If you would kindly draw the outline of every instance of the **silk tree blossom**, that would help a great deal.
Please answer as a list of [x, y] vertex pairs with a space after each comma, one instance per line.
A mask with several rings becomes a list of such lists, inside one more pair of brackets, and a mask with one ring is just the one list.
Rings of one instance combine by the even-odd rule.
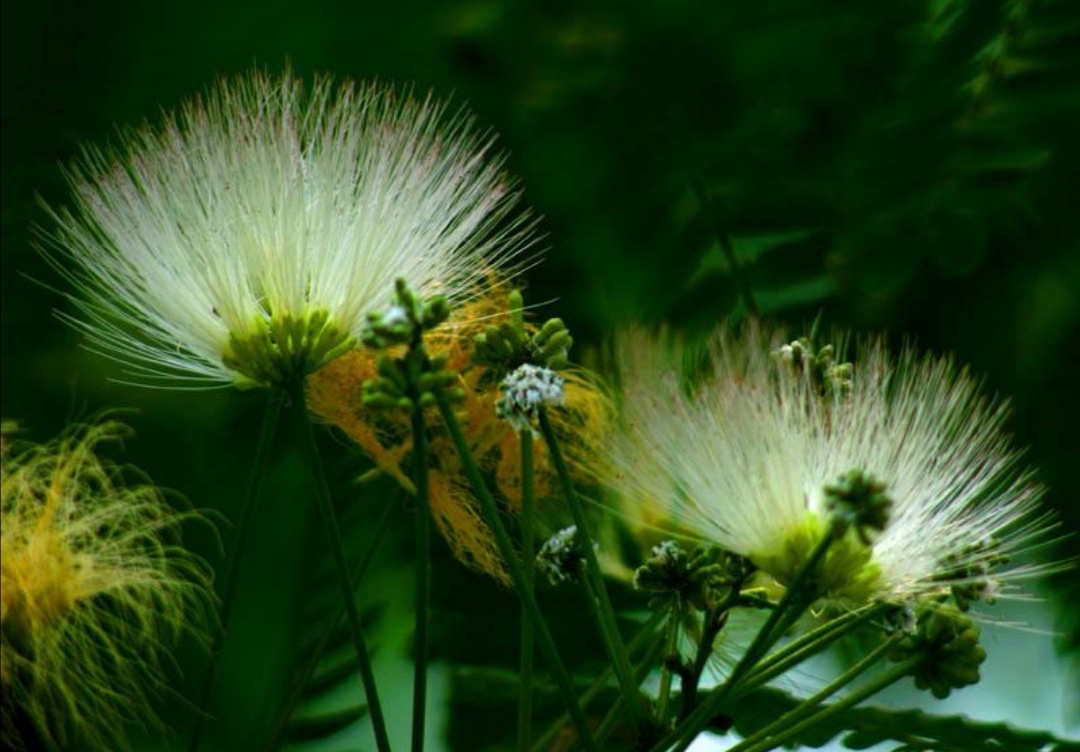
[[821, 595], [839, 602], [900, 601], [952, 590], [958, 602], [993, 598], [1010, 590], [1009, 583], [1039, 573], [1037, 565], [1020, 565], [991, 578], [990, 568], [1044, 538], [1053, 525], [1035, 508], [1042, 489], [1021, 465], [1021, 455], [1003, 430], [1008, 405], [980, 395], [978, 382], [948, 359], [920, 355], [908, 348], [892, 359], [880, 341], [864, 343], [854, 355], [853, 366], [836, 366], [826, 359], [800, 361], [776, 334], [749, 325], [741, 335], [723, 328], [711, 338], [704, 358], [709, 375], [693, 384], [679, 364], [694, 354], [670, 339], [650, 338], [640, 333], [624, 337], [619, 349], [624, 383], [623, 428], [612, 446], [607, 482], [620, 493], [629, 516], [686, 533], [744, 556], [782, 584], [788, 583], [831, 525], [836, 492], [854, 480], [892, 503], [878, 504], [877, 515], [889, 510], [880, 533], [851, 530], [832, 545], [817, 577]]
[[108, 750], [126, 749], [125, 726], [132, 723], [151, 728], [161, 725], [152, 701], [162, 687], [174, 642], [182, 633], [201, 636], [212, 592], [205, 567], [177, 538], [183, 522], [198, 520], [197, 514], [173, 511], [160, 490], [99, 454], [100, 444], [122, 440], [130, 431], [113, 420], [85, 426], [72, 426], [60, 438], [45, 444], [30, 444], [8, 434], [12, 427], [5, 421], [0, 448], [0, 648], [0, 740], [5, 748], [23, 749], [25, 728], [19, 716], [32, 723], [51, 749], [67, 748], [72, 737], [80, 737], [90, 748]]
[[335, 84], [323, 78], [309, 88], [288, 74], [280, 78], [258, 73], [223, 82], [164, 117], [160, 126], [122, 132], [117, 147], [88, 150], [66, 173], [74, 189], [74, 207], [53, 212], [57, 227], [44, 252], [77, 289], [71, 297], [80, 312], [70, 318], [97, 350], [126, 364], [138, 383], [272, 385], [311, 373], [354, 346], [368, 312], [391, 304], [395, 279], [402, 278], [421, 295], [443, 294], [454, 304], [472, 296], [475, 283], [528, 246], [530, 221], [514, 209], [518, 195], [503, 175], [489, 135], [477, 134], [468, 115], [448, 113], [442, 105], [374, 84]]

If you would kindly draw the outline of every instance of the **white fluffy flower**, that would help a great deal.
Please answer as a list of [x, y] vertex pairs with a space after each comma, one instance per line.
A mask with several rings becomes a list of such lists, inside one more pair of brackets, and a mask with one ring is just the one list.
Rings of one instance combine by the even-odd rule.
[[[854, 354], [853, 369], [814, 371], [813, 364], [772, 355], [782, 340], [752, 326], [739, 336], [725, 329], [715, 334], [695, 369], [680, 366], [692, 353], [672, 342], [638, 334], [625, 338], [619, 350], [624, 381], [623, 428], [612, 448], [608, 482], [620, 492], [629, 515], [683, 531], [747, 557], [781, 582], [788, 582], [829, 526], [825, 487], [854, 470], [881, 481], [893, 503], [885, 529], [865, 544], [852, 533], [833, 545], [818, 577], [824, 593], [839, 600], [906, 599], [956, 586], [987, 595], [997, 584], [987, 572], [1000, 556], [1019, 551], [1046, 534], [1050, 523], [1035, 510], [1041, 488], [1019, 464], [1020, 454], [1003, 431], [1006, 405], [980, 396], [977, 382], [947, 359], [920, 356], [908, 349], [892, 360], [880, 342], [867, 343]], [[1019, 565], [1001, 575], [1008, 581], [1034, 574], [1036, 567]], [[692, 386], [687, 371], [700, 373], [702, 361], [711, 374]]]
[[529, 236], [525, 215], [511, 212], [517, 199], [501, 172], [501, 160], [491, 155], [491, 137], [475, 133], [467, 115], [449, 115], [441, 105], [375, 85], [334, 84], [322, 79], [309, 89], [290, 75], [279, 78], [257, 73], [218, 84], [204, 96], [189, 101], [160, 125], [123, 133], [116, 149], [91, 149], [67, 172], [75, 194], [74, 208], [54, 213], [58, 228], [45, 253], [77, 289], [75, 322], [98, 350], [130, 366], [138, 382], [272, 384], [310, 373], [353, 345], [364, 324], [364, 314], [391, 304], [394, 279], [401, 277], [420, 295], [441, 294], [458, 303], [493, 266], [523, 250]]

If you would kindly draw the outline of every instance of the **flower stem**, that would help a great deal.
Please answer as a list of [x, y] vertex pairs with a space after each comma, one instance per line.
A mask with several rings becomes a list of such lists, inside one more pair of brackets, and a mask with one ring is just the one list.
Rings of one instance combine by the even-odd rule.
[[[265, 748], [266, 752], [273, 752], [280, 747], [282, 737], [293, 710], [302, 697], [307, 683], [319, 664], [326, 648], [344, 617], [344, 606], [342, 605], [328, 622], [320, 638], [310, 652], [310, 657], [293, 681], [293, 687], [278, 716], [279, 719], [271, 739]], [[358, 586], [374, 558], [379, 544], [384, 536], [392, 513], [399, 504], [396, 500], [386, 506], [376, 523], [366, 550], [351, 579], [354, 589]]]
[[[531, 431], [520, 432], [522, 499], [520, 518], [521, 534], [521, 556], [523, 575], [527, 586], [532, 590], [535, 580], [534, 573], [535, 539], [533, 520], [534, 511], [533, 438]], [[532, 733], [534, 651], [534, 635], [526, 610], [522, 604], [520, 623], [520, 683], [517, 738], [519, 752], [526, 752], [530, 749]]]
[[864, 686], [823, 708], [818, 707], [822, 701], [858, 676], [902, 635], [898, 635], [894, 638], [883, 642], [878, 648], [836, 680], [781, 718], [731, 748], [730, 752], [767, 752], [797, 737], [805, 731], [819, 725], [833, 716], [858, 704], [910, 674], [913, 669], [923, 660], [924, 656], [914, 656], [902, 662]]
[[[604, 745], [616, 727], [626, 707], [625, 696], [619, 695], [597, 728], [595, 734], [598, 744]], [[657, 639], [646, 654], [635, 671], [635, 679], [639, 685], [644, 680], [651, 670], [655, 662], [662, 656], [665, 645], [665, 640]]]
[[249, 538], [252, 516], [265, 474], [285, 394], [273, 389], [267, 399], [255, 450], [255, 462], [245, 490], [237, 526], [237, 536], [226, 574], [220, 617], [220, 623], [211, 648], [209, 661], [200, 696], [194, 730], [188, 748], [190, 752], [197, 752], [201, 741], [201, 736], [208, 714], [217, 672], [237, 593], [241, 563]]
[[290, 387], [289, 391], [296, 428], [311, 475], [318, 509], [327, 535], [337, 571], [337, 575], [354, 644], [359, 670], [371, 716], [377, 749], [381, 752], [389, 752], [390, 747], [384, 715], [378, 693], [376, 681], [358, 611], [354, 592], [350, 579], [340, 531], [307, 409], [303, 380], [298, 379]]
[[678, 638], [682, 613], [682, 599], [677, 593], [673, 597], [666, 624], [664, 646], [664, 664], [661, 670], [661, 675], [656, 714], [660, 730], [667, 729], [669, 724], [669, 706], [673, 675], [667, 661], [674, 660], [681, 660], [678, 651]]
[[782, 635], [787, 626], [793, 623], [813, 601], [803, 590], [832, 544], [834, 538], [831, 528], [816, 546], [801, 567], [749, 647], [724, 683], [712, 691], [706, 699], [670, 733], [651, 748], [652, 752], [662, 752], [677, 743], [676, 752], [681, 752], [689, 747], [698, 734], [719, 711], [737, 685]]
[[473, 487], [485, 518], [493, 533], [504, 563], [513, 581], [523, 607], [532, 624], [538, 646], [555, 678], [574, 725], [585, 747], [594, 751], [598, 750], [590, 732], [586, 718], [577, 700], [572, 683], [545, 622], [532, 589], [529, 585], [510, 538], [500, 518], [497, 506], [487, 487], [471, 453], [455, 414], [444, 393], [438, 392], [436, 396], [437, 404], [462, 463], [462, 468]]
[[596, 619], [621, 689], [626, 699], [632, 716], [643, 732], [649, 724], [649, 716], [637, 684], [606, 588], [593, 544], [594, 539], [582, 505], [573, 486], [569, 471], [545, 408], [541, 407], [538, 411], [539, 425], [576, 526], [585, 556], [586, 568], [586, 577], [596, 598]]
[[756, 666], [733, 694], [734, 698], [761, 686], [824, 649], [841, 638], [854, 631], [884, 611], [886, 606], [879, 604], [846, 613], [802, 636], [776, 651]]
[[426, 709], [428, 646], [428, 626], [430, 591], [431, 514], [428, 492], [427, 442], [426, 429], [421, 406], [416, 406], [412, 415], [414, 481], [417, 501], [416, 520], [416, 564], [415, 651], [412, 722], [412, 752], [422, 752], [424, 747]]
[[[655, 637], [654, 632], [661, 622], [664, 616], [662, 612], [656, 612], [646, 621], [627, 647], [628, 652], [633, 656], [646, 644], [650, 637]], [[543, 752], [550, 749], [554, 740], [570, 720], [568, 714], [564, 714], [556, 720], [532, 746], [532, 752]], [[607, 685], [613, 673], [609, 664], [596, 676], [593, 682], [580, 696], [580, 705], [586, 708]], [[660, 639], [655, 641], [642, 659], [637, 672], [644, 678], [642, 671], [646, 674], [660, 654], [663, 643]], [[622, 708], [620, 696], [619, 708]], [[602, 743], [602, 739], [598, 738], [598, 742]]]

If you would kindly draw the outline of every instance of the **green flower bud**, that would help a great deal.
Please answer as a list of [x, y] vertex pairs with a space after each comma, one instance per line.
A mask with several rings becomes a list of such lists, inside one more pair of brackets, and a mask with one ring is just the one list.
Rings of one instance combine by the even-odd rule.
[[914, 656], [923, 656], [922, 660], [913, 672], [916, 687], [929, 690], [938, 700], [947, 697], [952, 690], [975, 684], [980, 680], [979, 667], [986, 657], [986, 651], [981, 647], [979, 629], [968, 616], [952, 605], [931, 601], [925, 603], [919, 613], [916, 632], [903, 640], [888, 655], [893, 661], [902, 661]]

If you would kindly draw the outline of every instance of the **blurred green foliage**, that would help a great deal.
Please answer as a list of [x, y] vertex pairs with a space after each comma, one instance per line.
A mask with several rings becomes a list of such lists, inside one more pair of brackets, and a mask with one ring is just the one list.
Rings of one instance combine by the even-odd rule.
[[[1051, 490], [1046, 498], [1072, 536], [1041, 556], [1075, 556], [1080, 525], [1076, 377], [1080, 362], [1080, 138], [1080, 3], [1058, 0], [798, 1], [707, 3], [678, 0], [510, 2], [475, 0], [382, 3], [190, 0], [184, 3], [7, 0], [2, 6], [2, 296], [2, 411], [38, 439], [55, 434], [66, 421], [109, 407], [128, 407], [138, 434], [122, 457], [205, 508], [233, 520], [251, 461], [262, 395], [232, 391], [181, 393], [124, 387], [113, 364], [79, 348], [79, 338], [49, 313], [66, 305], [51, 287], [62, 284], [31, 249], [33, 235], [49, 228], [35, 197], [62, 204], [66, 194], [57, 165], [77, 155], [80, 144], [111, 139], [114, 124], [138, 124], [224, 75], [260, 67], [407, 83], [465, 104], [496, 132], [547, 231], [545, 261], [527, 273], [531, 301], [555, 301], [541, 313], [565, 317], [579, 342], [599, 344], [613, 326], [632, 320], [665, 321], [700, 331], [727, 314], [744, 314], [748, 292], [762, 312], [802, 325], [814, 317], [949, 352], [984, 376], [990, 391], [1013, 396], [1015, 433]], [[214, 739], [220, 749], [252, 748], [251, 739], [268, 739], [308, 632], [303, 605], [323, 550], [290, 434], [283, 432], [275, 456], [216, 697]], [[481, 647], [509, 668], [517, 638], [512, 596], [455, 564], [440, 543], [437, 588], [440, 656], [464, 660]], [[329, 467], [358, 546], [391, 495], [387, 489], [351, 483], [366, 465], [341, 442], [324, 435]], [[362, 589], [370, 616], [401, 598], [410, 556], [409, 515], [396, 514], [374, 569], [389, 573]], [[1080, 646], [1078, 579], [1065, 574], [1052, 584], [1068, 646]], [[201, 675], [201, 653], [192, 645], [179, 658], [188, 698]], [[224, 559], [220, 541], [193, 529], [192, 543], [220, 573]], [[185, 728], [191, 713], [177, 698], [168, 720]], [[388, 642], [412, 628], [407, 622], [382, 628]], [[221, 525], [226, 548], [235, 532]], [[597, 658], [595, 643], [578, 649]]]

